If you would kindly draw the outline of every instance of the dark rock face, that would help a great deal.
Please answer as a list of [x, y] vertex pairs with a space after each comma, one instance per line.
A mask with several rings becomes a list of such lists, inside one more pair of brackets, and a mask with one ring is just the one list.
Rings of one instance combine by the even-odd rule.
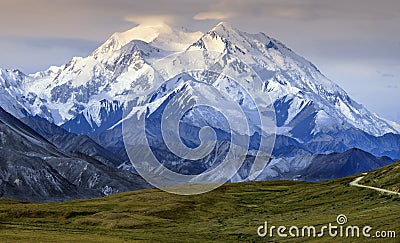
[[327, 154], [315, 154], [301, 155], [289, 158], [281, 157], [273, 158], [264, 170], [257, 180], [269, 180], [273, 179], [278, 180], [291, 180], [312, 181], [312, 182], [328, 180], [347, 176], [378, 169], [395, 161], [386, 156], [378, 157], [371, 154], [360, 149], [353, 148], [341, 153], [336, 152]]
[[73, 153], [66, 153], [60, 150], [43, 137], [26, 125], [0, 108], [0, 197], [10, 198], [18, 200], [40, 202], [49, 201], [58, 201], [82, 198], [105, 196], [113, 193], [138, 189], [148, 187], [141, 177], [130, 172], [114, 168], [101, 162], [96, 159], [82, 153], [77, 152]]
[[36, 131], [62, 151], [66, 153], [76, 153], [86, 155], [96, 159], [101, 162], [112, 167], [116, 167], [125, 162], [125, 159], [121, 156], [106, 149], [94, 141], [86, 135], [79, 135], [71, 133], [60, 127], [50, 122], [43, 118], [36, 116], [29, 116], [21, 119], [23, 122]]

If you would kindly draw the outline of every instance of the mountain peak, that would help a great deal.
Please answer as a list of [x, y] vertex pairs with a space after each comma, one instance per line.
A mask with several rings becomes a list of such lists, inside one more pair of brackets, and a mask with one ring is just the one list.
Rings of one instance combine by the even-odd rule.
[[122, 32], [115, 32], [112, 36], [93, 53], [95, 54], [112, 52], [120, 49], [129, 43], [134, 40], [139, 40], [144, 42], [149, 43], [155, 39], [163, 32], [168, 32], [172, 29], [170, 27], [164, 24], [160, 24], [156, 25], [139, 25], [126, 31]]
[[161, 24], [144, 25], [142, 24], [135, 27], [124, 32], [118, 32], [113, 34], [111, 38], [113, 38], [119, 42], [122, 46], [128, 43], [133, 40], [141, 40], [148, 43], [152, 42], [155, 39], [162, 33], [169, 33], [173, 30], [172, 29], [171, 27], [163, 23], [159, 23]]
[[224, 33], [231, 33], [238, 32], [238, 30], [229, 23], [227, 22], [220, 22], [214, 27], [209, 31], [211, 32], [215, 32], [219, 34], [224, 35]]
[[101, 46], [95, 52], [105, 53], [106, 52], [118, 50], [132, 41], [137, 40], [144, 41], [142, 42], [151, 43], [155, 47], [168, 51], [181, 51], [185, 49], [188, 45], [194, 42], [204, 34], [201, 32], [190, 32], [183, 29], [175, 28], [163, 23], [157, 24], [140, 24], [135, 27], [124, 32], [119, 32], [115, 33]]
[[238, 53], [245, 54], [247, 49], [251, 47], [245, 32], [241, 32], [241, 31], [233, 27], [227, 22], [221, 22], [211, 29], [205, 34], [197, 41], [192, 44], [190, 48], [198, 48], [225, 53], [223, 52], [234, 53]]
[[231, 30], [235, 29], [229, 22], [223, 21], [221, 22], [220, 22], [212, 29], [228, 29], [226, 30], [233, 29]]

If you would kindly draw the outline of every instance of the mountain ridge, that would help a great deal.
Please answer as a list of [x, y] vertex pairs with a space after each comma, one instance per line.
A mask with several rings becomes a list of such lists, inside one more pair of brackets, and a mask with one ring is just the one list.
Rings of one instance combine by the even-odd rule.
[[[62, 151], [32, 129], [5, 111], [0, 106], [0, 197], [2, 197], [34, 202], [61, 201], [84, 198], [103, 196], [118, 192], [145, 188], [149, 185], [140, 177], [130, 172], [112, 167], [88, 155], [71, 151]], [[94, 153], [100, 155], [100, 153]]]
[[[157, 61], [179, 49], [180, 53], [187, 56], [189, 62], [199, 58], [191, 53], [203, 53], [202, 59], [206, 51], [217, 51], [223, 57], [232, 56], [247, 64], [262, 80], [265, 95], [271, 97], [276, 114], [277, 136], [283, 136], [276, 145], [275, 158], [295, 158], [299, 164], [303, 155], [343, 152], [354, 147], [362, 149], [377, 156], [399, 157], [398, 145], [400, 140], [400, 131], [396, 129], [396, 125], [377, 116], [355, 101], [340, 87], [321, 73], [316, 66], [287, 47], [281, 42], [262, 33], [250, 34], [222, 22], [205, 33], [181, 31], [167, 26], [148, 26], [146, 31], [140, 32], [146, 26], [138, 26], [125, 32], [114, 34], [87, 57], [74, 57], [64, 65], [26, 76], [18, 70], [10, 71], [1, 70], [0, 89], [4, 94], [0, 99], [0, 103], [9, 112], [19, 118], [39, 116], [75, 134], [89, 137], [107, 150], [127, 158], [122, 133], [121, 122], [124, 112], [131, 108], [127, 99], [133, 90], [151, 85], [151, 73]], [[151, 115], [179, 92], [186, 95], [187, 100], [197, 100], [193, 91], [202, 91], [197, 85], [203, 81], [202, 76], [192, 72], [184, 76], [175, 76], [169, 80], [165, 80], [166, 85], [144, 98], [140, 108]], [[207, 124], [221, 132], [222, 120], [210, 119], [210, 113], [194, 111], [185, 117], [186, 126], [193, 128], [184, 135], [187, 143], [197, 144], [200, 124]], [[213, 84], [221, 88], [226, 89], [238, 99], [242, 98], [241, 108], [252, 106], [241, 92], [240, 85], [234, 85], [235, 80], [222, 78]], [[239, 74], [247, 71], [239, 64], [220, 61], [222, 67], [233, 67]], [[161, 116], [154, 116], [153, 122], [161, 122]], [[182, 68], [185, 64], [172, 64], [171, 68], [177, 67]], [[151, 35], [143, 36], [146, 32], [151, 31]], [[160, 134], [153, 134], [158, 140]]]
[[[198, 41], [187, 47], [186, 52], [196, 47], [201, 47], [201, 42], [215, 45], [211, 49], [222, 52], [235, 53], [262, 75], [262, 79], [268, 82], [267, 90], [274, 100], [282, 99], [286, 95], [290, 95], [301, 103], [304, 99], [309, 100], [320, 96], [325, 97], [316, 103], [321, 104], [328, 101], [328, 107], [335, 106], [328, 113], [340, 111], [337, 115], [336, 121], [337, 125], [340, 119], [373, 135], [382, 135], [389, 132], [398, 133], [398, 131], [388, 123], [369, 112], [361, 105], [350, 99], [345, 91], [321, 74], [317, 68], [310, 62], [296, 54], [280, 42], [267, 36], [263, 33], [251, 34], [237, 30], [224, 21], [200, 37]], [[42, 77], [35, 79], [38, 74], [28, 76], [31, 81], [37, 85], [41, 83], [40, 87], [50, 87], [50, 82], [60, 83], [52, 88], [50, 93], [35, 94], [35, 89], [28, 90], [23, 93], [33, 94], [40, 97], [34, 100], [38, 103], [33, 115], [40, 115], [60, 125], [73, 118], [83, 110], [81, 106], [88, 107], [92, 103], [100, 102], [100, 97], [95, 99], [96, 95], [113, 101], [129, 87], [124, 77], [130, 77], [130, 80], [134, 80], [140, 70], [155, 58], [159, 58], [168, 54], [168, 53], [156, 47], [152, 47], [152, 41], [157, 40], [157, 36], [148, 43], [128, 38], [120, 43], [114, 48], [109, 49], [108, 45], [114, 41], [116, 33], [101, 46], [86, 58], [74, 58], [67, 64], [58, 68], [52, 67], [46, 72], [42, 72]], [[57, 92], [62, 92], [67, 88], [87, 90], [87, 96], [80, 95], [78, 90], [63, 96], [57, 96]], [[57, 105], [41, 104], [40, 99], [66, 103], [63, 107]], [[322, 111], [315, 117], [321, 124], [325, 115]], [[77, 103], [67, 103], [67, 97], [75, 96]], [[139, 26], [117, 35], [122, 35], [143, 27]], [[305, 81], [300, 81], [292, 76], [302, 77], [306, 75]], [[67, 113], [55, 113], [51, 111], [65, 109]], [[68, 69], [75, 72], [79, 76], [70, 76]], [[112, 64], [117, 65], [119, 69], [112, 68]], [[296, 70], [287, 74], [285, 70]], [[258, 63], [254, 61], [254, 57], [259, 58]], [[317, 94], [308, 97], [309, 92]], [[55, 118], [61, 114], [62, 120]], [[119, 98], [119, 102], [124, 102], [123, 98]], [[326, 104], [316, 109], [323, 109]], [[47, 114], [46, 110], [51, 113], [51, 117]], [[51, 73], [44, 77], [44, 73]], [[73, 83], [69, 84], [69, 80], [73, 80]], [[117, 85], [124, 88], [117, 89]], [[110, 93], [106, 90], [115, 90]], [[218, 37], [222, 39], [218, 43]], [[85, 88], [79, 84], [85, 84]], [[263, 56], [269, 57], [259, 59]], [[271, 72], [275, 72], [274, 76]]]

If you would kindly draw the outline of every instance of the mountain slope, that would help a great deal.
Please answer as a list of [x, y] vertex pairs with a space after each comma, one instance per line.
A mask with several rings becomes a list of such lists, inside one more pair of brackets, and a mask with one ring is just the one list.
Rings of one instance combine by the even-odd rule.
[[350, 149], [342, 153], [318, 154], [304, 154], [291, 157], [273, 157], [269, 163], [261, 174], [256, 180], [286, 179], [289, 180], [314, 181], [323, 181], [338, 178], [369, 171], [377, 169], [394, 162], [390, 157], [378, 157], [359, 149]]
[[23, 200], [52, 200], [71, 199], [77, 197], [82, 197], [75, 186], [62, 176], [47, 163], [48, 159], [53, 159], [57, 161], [70, 159], [64, 157], [62, 153], [31, 129], [23, 124], [0, 108], [0, 126], [1, 144], [0, 148], [1, 152], [0, 158], [1, 168], [0, 179], [1, 183], [0, 190], [1, 197], [13, 198]]
[[384, 167], [378, 170], [369, 172], [360, 182], [360, 184], [363, 184], [368, 186], [372, 186], [398, 192], [400, 191], [400, 161], [397, 162], [392, 164]]
[[143, 188], [149, 186], [140, 177], [129, 172], [107, 166], [93, 158], [82, 154], [73, 156], [63, 153], [36, 132], [14, 117], [0, 108], [0, 149], [1, 153], [0, 158], [1, 167], [0, 172], [0, 197], [4, 197], [28, 201], [54, 201], [67, 200], [79, 198], [96, 197], [107, 195], [118, 192]]
[[25, 116], [29, 114], [28, 109], [24, 104], [23, 96], [24, 97], [22, 85], [27, 76], [18, 70], [4, 70], [0, 68], [0, 103], [3, 108], [8, 112], [12, 113], [16, 117], [20, 118]]
[[341, 154], [337, 153], [325, 155], [318, 155], [313, 158], [310, 166], [305, 169], [303, 173], [306, 175], [302, 177], [306, 180], [312, 180], [316, 181], [333, 179], [335, 178], [339, 178], [351, 175], [378, 169], [386, 165], [390, 164], [394, 162], [393, 160], [387, 157], [376, 157], [359, 149], [351, 149]]
[[43, 118], [37, 116], [33, 117], [29, 116], [21, 119], [25, 124], [29, 126], [53, 144], [57, 146], [58, 149], [67, 153], [80, 153], [91, 157], [103, 163], [112, 167], [118, 166], [124, 162], [123, 158], [117, 155], [112, 153], [95, 142], [90, 138], [86, 135], [78, 135], [68, 132], [62, 128], [50, 122]]

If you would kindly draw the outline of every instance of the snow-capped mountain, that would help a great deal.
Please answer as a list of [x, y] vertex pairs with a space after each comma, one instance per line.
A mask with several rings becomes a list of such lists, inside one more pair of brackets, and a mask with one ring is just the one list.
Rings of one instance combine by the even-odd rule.
[[124, 46], [133, 40], [139, 40], [144, 42], [149, 43], [153, 46], [167, 51], [183, 51], [189, 46], [200, 38], [204, 34], [201, 32], [190, 32], [186, 30], [182, 29], [181, 30], [172, 28], [165, 24], [159, 23], [161, 24], [149, 25], [139, 25], [127, 31], [123, 32], [118, 32], [114, 34], [102, 45], [93, 53], [97, 54], [110, 52], [119, 50]]
[[392, 125], [372, 113], [350, 98], [344, 90], [324, 76], [315, 66], [286, 47], [278, 41], [263, 34], [250, 34], [238, 30], [222, 22], [205, 34], [198, 32], [184, 32], [165, 25], [149, 26], [138, 26], [125, 32], [114, 34], [88, 57], [75, 57], [68, 63], [60, 67], [52, 67], [45, 71], [27, 76], [18, 71], [2, 71], [1, 83], [8, 95], [3, 95], [3, 104], [10, 104], [10, 99], [17, 98], [18, 103], [5, 108], [15, 116], [20, 117], [24, 115], [23, 108], [30, 114], [39, 115], [61, 125], [75, 119], [85, 118], [87, 124], [94, 130], [102, 125], [101, 117], [105, 118], [101, 107], [106, 103], [123, 105], [131, 85], [153, 61], [165, 56], [175, 50], [212, 50], [236, 56], [252, 67], [266, 84], [267, 91], [276, 105], [278, 133], [300, 138], [301, 130], [306, 129], [309, 136], [302, 139], [307, 140], [316, 133], [353, 128], [357, 128], [375, 136], [379, 136], [389, 132], [399, 133]]
[[[93, 52], [90, 56], [83, 58], [73, 58], [70, 62], [58, 69], [56, 73], [50, 71], [50, 75], [42, 75], [46, 73], [35, 74], [31, 77], [38, 77], [34, 81], [35, 85], [27, 86], [25, 92], [35, 93], [40, 97], [47, 101], [46, 105], [55, 123], [60, 125], [74, 118], [80, 113], [85, 111], [99, 112], [97, 108], [100, 104], [102, 100], [117, 101], [124, 101], [125, 95], [133, 79], [139, 74], [142, 67], [148, 65], [143, 57], [150, 58], [156, 58], [160, 57], [162, 51], [142, 41], [135, 40], [118, 49], [117, 47], [103, 46]], [[100, 114], [86, 114], [89, 124], [94, 125], [90, 119], [97, 117]]]
[[345, 129], [351, 127], [355, 127], [376, 136], [391, 132], [398, 133], [396, 129], [385, 121], [378, 117], [350, 98], [344, 90], [327, 78], [310, 62], [296, 54], [280, 42], [261, 33], [257, 34], [250, 34], [238, 30], [225, 23], [220, 23], [196, 42], [188, 49], [203, 49], [231, 53], [250, 65], [267, 84], [267, 91], [274, 101], [277, 112], [278, 126], [281, 127], [280, 131], [293, 131], [299, 121], [299, 117], [306, 113], [314, 113], [311, 122], [315, 124], [310, 132], [314, 134], [320, 132], [331, 130], [334, 126], [338, 129]]
[[3, 108], [18, 118], [24, 117], [30, 113], [35, 113], [34, 109], [37, 98], [36, 94], [31, 93], [25, 94], [24, 89], [26, 81], [30, 78], [18, 70], [4, 70], [0, 68], [0, 103]]
[[[212, 51], [233, 56], [249, 65], [257, 74], [263, 82], [263, 91], [270, 96], [276, 112], [277, 134], [287, 138], [283, 144], [277, 144], [276, 149], [281, 156], [295, 156], [306, 153], [342, 152], [353, 147], [358, 147], [377, 155], [400, 156], [398, 149], [398, 132], [396, 124], [383, 120], [349, 97], [345, 91], [326, 77], [311, 63], [288, 48], [280, 42], [262, 33], [250, 34], [236, 29], [226, 23], [221, 23], [205, 33], [177, 30], [166, 25], [146, 26], [138, 26], [128, 31], [114, 34], [102, 45], [86, 57], [75, 57], [67, 64], [30, 75], [25, 75], [18, 71], [1, 70], [0, 82], [2, 95], [0, 99], [3, 108], [18, 118], [28, 115], [38, 115], [72, 132], [79, 134], [87, 134], [104, 146], [114, 151], [119, 151], [118, 147], [123, 144], [120, 126], [123, 112], [130, 108], [126, 103], [129, 92], [149, 84], [152, 69], [156, 61], [180, 50], [191, 61], [201, 61], [202, 56], [191, 55], [192, 52]], [[193, 73], [188, 73], [169, 80], [162, 90], [157, 90], [141, 103], [141, 107], [155, 113], [171, 97], [180, 92], [186, 94], [188, 99], [199, 97], [207, 98], [198, 87], [196, 80], [203, 78]], [[221, 129], [221, 121], [216, 118], [210, 119], [210, 114], [198, 110], [186, 115], [184, 122], [194, 130], [185, 134], [188, 143], [198, 141], [196, 130], [207, 120], [215, 127]], [[233, 95], [241, 93], [240, 89], [228, 80], [221, 78], [217, 84], [226, 89]], [[236, 72], [242, 73], [241, 66], [236, 64], [220, 62], [219, 65], [232, 65]], [[181, 64], [172, 64], [169, 69], [179, 68]], [[241, 106], [251, 106], [245, 99]], [[238, 101], [243, 97], [236, 95]]]

